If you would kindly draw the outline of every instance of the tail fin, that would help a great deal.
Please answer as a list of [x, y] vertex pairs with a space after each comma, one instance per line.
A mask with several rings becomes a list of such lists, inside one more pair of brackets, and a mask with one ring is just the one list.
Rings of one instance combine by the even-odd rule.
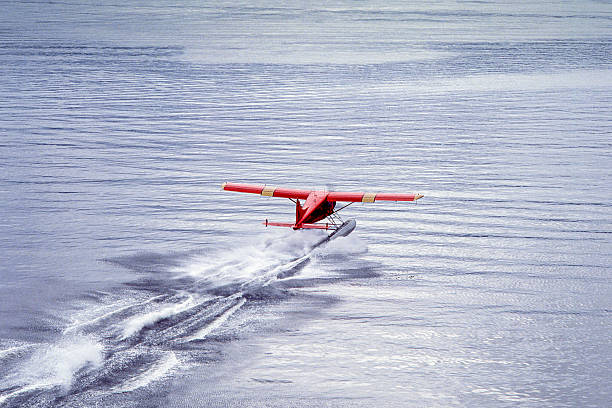
[[299, 199], [297, 199], [296, 202], [296, 222], [297, 222], [302, 219], [302, 217], [305, 211], [301, 205]]

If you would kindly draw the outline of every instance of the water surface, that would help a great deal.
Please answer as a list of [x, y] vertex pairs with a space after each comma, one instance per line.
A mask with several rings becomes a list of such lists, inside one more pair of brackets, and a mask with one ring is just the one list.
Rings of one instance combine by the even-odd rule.
[[[612, 123], [611, 29], [612, 7], [608, 2], [406, 2], [271, 3], [129, 2], [14, 2], [7, 2], [0, 20], [0, 97], [0, 406], [331, 406], [496, 406], [604, 407], [610, 402], [611, 343]], [[294, 211], [289, 201], [219, 191], [224, 180], [296, 187], [424, 193], [419, 203], [353, 204], [345, 213], [359, 222], [355, 233], [311, 253], [309, 246], [321, 233], [264, 229], [262, 220], [289, 221]]]

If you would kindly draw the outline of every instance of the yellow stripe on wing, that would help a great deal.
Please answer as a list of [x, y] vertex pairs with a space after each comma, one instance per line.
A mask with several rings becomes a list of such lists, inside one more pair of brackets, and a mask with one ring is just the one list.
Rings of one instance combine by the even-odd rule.
[[261, 195], [264, 196], [268, 196], [272, 197], [276, 188], [277, 187], [271, 187], [265, 186], [262, 190]]
[[366, 203], [370, 203], [375, 202], [376, 193], [364, 193], [363, 197], [362, 198], [362, 202]]

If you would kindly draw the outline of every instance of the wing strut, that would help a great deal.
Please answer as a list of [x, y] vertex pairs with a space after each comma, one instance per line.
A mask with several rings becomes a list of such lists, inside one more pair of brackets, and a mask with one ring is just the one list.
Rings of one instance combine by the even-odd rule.
[[343, 206], [339, 209], [335, 210], [331, 215], [335, 214], [347, 207], [354, 203], [355, 202], [349, 202], [349, 203]]
[[340, 217], [338, 213], [343, 209], [353, 204], [353, 202], [349, 202], [349, 203], [334, 211], [327, 217], [333, 226], [334, 225], [337, 229], [340, 225], [344, 224], [344, 220]]

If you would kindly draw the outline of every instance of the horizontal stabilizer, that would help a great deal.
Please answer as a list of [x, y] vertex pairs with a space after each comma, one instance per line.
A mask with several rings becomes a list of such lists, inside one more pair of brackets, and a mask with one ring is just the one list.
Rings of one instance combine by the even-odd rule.
[[290, 227], [294, 227], [294, 224], [292, 223], [271, 222], [270, 222], [266, 219], [264, 223], [263, 223], [266, 227], [269, 226]]
[[267, 226], [271, 226], [290, 227], [296, 229], [322, 229], [326, 230], [330, 229], [330, 225], [326, 223], [327, 224], [301, 224], [298, 226], [295, 224], [291, 223], [271, 222], [266, 219], [264, 223], [263, 223], [267, 228]]

